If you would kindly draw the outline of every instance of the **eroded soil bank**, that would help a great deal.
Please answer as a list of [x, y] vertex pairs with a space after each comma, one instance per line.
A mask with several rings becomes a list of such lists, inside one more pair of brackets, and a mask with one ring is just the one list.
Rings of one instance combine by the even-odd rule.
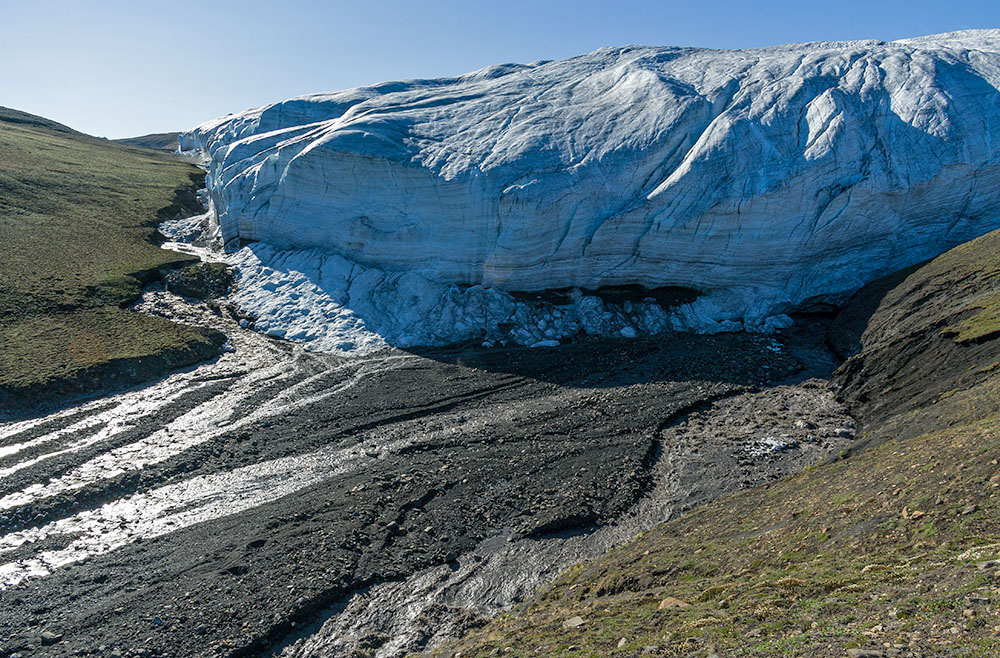
[[733, 334], [706, 337], [682, 335], [622, 341], [589, 340], [547, 349], [442, 350], [417, 354], [390, 350], [354, 361], [314, 353], [240, 329], [234, 320], [159, 292], [146, 294], [144, 309], [225, 331], [236, 350], [155, 384], [36, 419], [0, 427], [0, 645], [7, 654], [36, 655], [398, 655], [431, 647], [496, 612], [517, 604], [571, 563], [597, 555], [694, 505], [795, 470], [846, 448], [854, 427], [820, 380], [835, 364], [821, 345], [822, 328], [808, 322], [779, 339]]

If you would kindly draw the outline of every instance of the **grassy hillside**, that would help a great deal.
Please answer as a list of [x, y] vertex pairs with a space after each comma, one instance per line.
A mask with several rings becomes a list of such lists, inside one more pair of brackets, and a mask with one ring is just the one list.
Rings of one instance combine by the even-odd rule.
[[86, 136], [51, 121], [0, 107], [0, 407], [18, 407], [53, 394], [83, 391], [104, 385], [129, 383], [164, 372], [165, 368], [196, 361], [216, 352], [221, 339], [217, 334], [123, 311], [119, 307], [137, 298], [142, 280], [189, 260], [185, 255], [165, 251], [153, 244], [158, 221], [198, 210], [194, 192], [203, 177], [198, 169], [181, 159]]
[[865, 449], [775, 484], [725, 497], [643, 535], [599, 560], [570, 569], [522, 613], [503, 617], [438, 652], [440, 656], [775, 656], [1000, 656], [1000, 323], [995, 302], [1000, 276], [1000, 232], [959, 247], [932, 261], [865, 287], [845, 310], [834, 333], [835, 342], [863, 347], [837, 374], [835, 385], [865, 423]]
[[973, 407], [960, 414], [952, 413], [950, 406], [938, 407], [938, 401], [1000, 375], [1000, 232], [994, 232], [958, 247], [922, 265], [866, 286], [838, 318], [834, 336], [845, 324], [865, 327], [860, 337], [861, 353], [849, 359], [832, 379], [841, 396], [867, 428], [865, 439], [874, 443], [894, 438], [907, 438], [983, 416], [992, 409], [989, 399], [984, 410]]
[[178, 142], [179, 132], [170, 132], [168, 133], [158, 133], [129, 138], [119, 139], [114, 141], [123, 144], [133, 146], [137, 146], [172, 152], [176, 151], [178, 147]]

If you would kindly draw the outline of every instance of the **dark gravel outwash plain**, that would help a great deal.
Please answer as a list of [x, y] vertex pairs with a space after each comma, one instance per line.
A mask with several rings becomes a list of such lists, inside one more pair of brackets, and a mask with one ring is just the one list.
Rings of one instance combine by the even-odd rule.
[[[608, 548], [595, 545], [588, 554], [567, 539], [593, 536], [629, 515], [631, 535], [697, 503], [796, 469], [840, 449], [849, 439], [851, 420], [825, 403], [815, 405], [819, 425], [802, 421], [802, 395], [831, 397], [822, 382], [798, 382], [829, 373], [836, 364], [822, 346], [823, 325], [807, 321], [781, 339], [742, 334], [665, 336], [622, 341], [588, 339], [554, 348], [456, 349], [415, 352], [389, 350], [352, 361], [313, 353], [239, 329], [234, 321], [201, 305], [195, 321], [227, 332], [235, 349], [215, 361], [174, 375], [155, 384], [0, 428], [0, 655], [200, 656], [299, 655], [399, 655], [441, 641], [435, 630], [406, 628], [407, 640], [391, 649], [390, 636], [374, 634], [343, 644], [335, 637], [311, 654], [303, 642], [360, 598], [433, 569], [475, 576], [475, 565], [494, 544], [532, 548], [562, 542], [547, 564], [522, 564], [508, 573], [495, 567], [476, 583], [481, 601], [449, 606], [434, 622], [457, 628], [523, 598], [553, 570]], [[725, 401], [710, 443], [702, 445], [693, 434], [713, 405]], [[769, 433], [792, 427], [795, 441], [752, 436], [748, 427], [764, 418]], [[148, 294], [147, 311], [170, 314], [169, 293]], [[653, 491], [670, 505], [649, 505]]]

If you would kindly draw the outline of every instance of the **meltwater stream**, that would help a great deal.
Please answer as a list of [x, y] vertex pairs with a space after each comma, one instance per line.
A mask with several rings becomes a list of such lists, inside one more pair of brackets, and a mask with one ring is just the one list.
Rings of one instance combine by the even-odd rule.
[[[852, 424], [820, 381], [805, 379], [829, 368], [820, 346], [741, 334], [581, 341], [553, 348], [453, 349], [420, 352], [386, 349], [353, 359], [316, 353], [241, 328], [226, 312], [150, 289], [136, 309], [215, 327], [229, 335], [231, 349], [217, 359], [123, 393], [106, 396], [38, 418], [0, 425], [0, 636], [5, 650], [60, 655], [118, 647], [121, 654], [342, 656], [359, 647], [386, 658], [426, 649], [526, 598], [570, 563], [589, 558], [698, 503], [802, 468], [849, 443]], [[41, 633], [62, 637], [43, 648]]]

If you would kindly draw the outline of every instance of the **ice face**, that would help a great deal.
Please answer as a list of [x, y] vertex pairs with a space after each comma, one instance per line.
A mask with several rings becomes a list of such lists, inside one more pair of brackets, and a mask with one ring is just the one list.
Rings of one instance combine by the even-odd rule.
[[[837, 301], [874, 277], [916, 262], [1000, 226], [1000, 31], [983, 29], [891, 42], [816, 43], [733, 51], [656, 47], [608, 48], [562, 61], [492, 67], [454, 78], [393, 82], [345, 91], [305, 96], [208, 122], [181, 137], [181, 148], [200, 149], [210, 158], [209, 189], [228, 248], [258, 241], [256, 251], [242, 254], [242, 303], [274, 333], [341, 345], [363, 325], [370, 341], [434, 344], [482, 335], [490, 323], [532, 322], [518, 342], [553, 341], [507, 292], [623, 285], [688, 287], [704, 293], [695, 303], [668, 310], [651, 327], [705, 331], [736, 329], [770, 330], [788, 322], [780, 314], [806, 301]], [[626, 336], [647, 330], [630, 314], [627, 322], [609, 321], [596, 330]], [[583, 321], [577, 304], [567, 314]]]

